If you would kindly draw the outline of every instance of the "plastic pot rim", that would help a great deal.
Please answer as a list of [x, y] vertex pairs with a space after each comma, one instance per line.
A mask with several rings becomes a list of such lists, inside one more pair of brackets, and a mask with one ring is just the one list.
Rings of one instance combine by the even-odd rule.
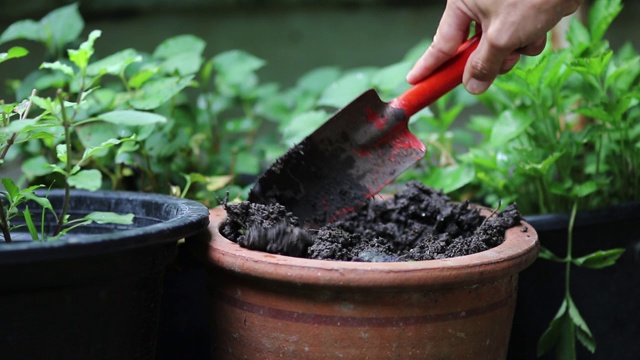
[[[208, 208], [202, 204], [195, 201], [162, 194], [124, 191], [94, 191], [72, 190], [72, 197], [76, 198], [101, 199], [107, 197], [124, 201], [140, 201], [152, 203], [161, 206], [171, 206], [176, 215], [166, 219], [161, 219], [156, 223], [151, 225], [99, 234], [79, 234], [75, 235], [71, 232], [63, 238], [50, 241], [26, 241], [7, 243], [0, 240], [0, 264], [13, 264], [45, 260], [50, 260], [83, 256], [108, 252], [114, 252], [143, 247], [156, 244], [169, 243], [205, 230], [209, 223]], [[61, 194], [60, 190], [53, 190], [49, 193], [49, 197]]]

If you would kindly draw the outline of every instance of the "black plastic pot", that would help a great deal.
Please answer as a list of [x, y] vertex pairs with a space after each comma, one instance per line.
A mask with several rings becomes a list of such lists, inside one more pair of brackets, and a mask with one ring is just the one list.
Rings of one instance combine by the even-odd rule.
[[[594, 355], [577, 343], [578, 359], [631, 360], [640, 359], [640, 343], [637, 338], [640, 333], [640, 201], [627, 204], [579, 213], [575, 222], [573, 249], [574, 256], [582, 256], [600, 250], [615, 248], [626, 248], [625, 252], [614, 266], [597, 270], [573, 267], [571, 274], [571, 293], [573, 299], [596, 339], [597, 348]], [[552, 354], [541, 358], [536, 357], [537, 341], [546, 329], [558, 310], [564, 295], [564, 265], [540, 259], [520, 274], [518, 297], [509, 350], [509, 360], [555, 359]], [[538, 231], [541, 244], [563, 258], [566, 254], [567, 227], [569, 222], [569, 214], [554, 214], [550, 215], [526, 216], [527, 221]]]
[[[74, 191], [72, 195], [69, 211], [72, 217], [95, 211], [106, 211], [135, 214], [134, 224], [130, 226], [93, 224], [79, 228], [62, 239], [48, 242], [19, 241], [12, 243], [0, 243], [0, 356], [3, 360], [16, 359], [154, 359], [156, 346], [163, 275], [166, 265], [174, 258], [177, 240], [204, 230], [209, 222], [207, 208], [196, 202], [163, 195], [125, 192], [94, 192]], [[56, 209], [61, 206], [62, 192], [52, 191], [48, 197]], [[54, 221], [48, 216], [46, 223], [51, 227]], [[38, 206], [29, 206], [33, 214]], [[41, 219], [37, 213], [32, 218]]]

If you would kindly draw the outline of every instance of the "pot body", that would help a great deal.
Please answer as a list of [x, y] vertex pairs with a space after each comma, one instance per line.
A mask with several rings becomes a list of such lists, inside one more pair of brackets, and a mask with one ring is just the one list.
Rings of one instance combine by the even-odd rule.
[[[571, 273], [571, 290], [572, 298], [595, 338], [597, 347], [594, 355], [577, 342], [576, 348], [579, 359], [609, 359], [632, 360], [640, 358], [640, 345], [636, 339], [640, 329], [640, 254], [640, 201], [616, 206], [578, 213], [574, 229], [573, 253], [577, 258], [603, 249], [624, 248], [625, 252], [614, 266], [596, 270], [573, 267]], [[509, 351], [509, 359], [526, 360], [541, 359], [536, 356], [537, 342], [557, 312], [564, 295], [564, 265], [540, 259], [521, 273], [518, 293], [519, 301], [516, 307]], [[527, 217], [528, 221], [536, 228], [542, 245], [561, 257], [566, 255], [567, 229], [570, 214], [549, 214]], [[553, 353], [541, 358], [554, 359]]]
[[211, 214], [212, 240], [199, 252], [205, 252], [210, 266], [209, 289], [212, 332], [212, 354], [215, 359], [434, 359], [505, 359], [516, 296], [518, 272], [533, 262], [537, 255], [537, 234], [525, 224], [509, 230], [507, 241], [502, 245], [482, 253], [450, 259], [399, 263], [356, 263], [302, 259], [269, 254], [244, 249], [219, 235], [217, 229], [224, 216], [223, 209], [214, 209]]
[[[3, 360], [12, 359], [155, 359], [155, 355], [163, 275], [166, 265], [174, 258], [177, 240], [206, 228], [208, 221], [208, 210], [200, 204], [162, 195], [118, 192], [75, 192], [69, 209], [73, 217], [96, 211], [112, 211], [120, 213], [135, 213], [134, 224], [130, 226], [91, 225], [80, 228], [61, 239], [46, 242], [18, 241], [0, 244], [0, 356]], [[55, 209], [61, 201], [62, 194], [54, 191], [48, 197]], [[35, 214], [33, 219], [40, 219], [40, 214]], [[52, 227], [55, 222], [51, 220], [47, 226]]]

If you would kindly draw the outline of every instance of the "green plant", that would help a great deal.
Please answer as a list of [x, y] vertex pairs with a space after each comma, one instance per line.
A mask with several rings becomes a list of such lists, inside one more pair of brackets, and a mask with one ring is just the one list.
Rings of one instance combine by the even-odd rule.
[[[473, 115], [467, 127], [480, 141], [459, 144], [458, 151], [451, 154], [453, 160], [439, 171], [415, 174], [426, 183], [446, 189], [459, 198], [472, 198], [476, 202], [494, 206], [500, 202], [517, 202], [520, 210], [526, 214], [553, 213], [570, 213], [566, 256], [559, 256], [543, 248], [540, 258], [565, 264], [565, 296], [558, 313], [540, 339], [538, 353], [542, 354], [555, 349], [557, 358], [574, 359], [576, 338], [591, 352], [595, 351], [595, 341], [570, 292], [572, 266], [596, 269], [613, 265], [624, 249], [601, 250], [591, 254], [577, 255], [573, 253], [573, 228], [577, 211], [640, 199], [640, 56], [629, 44], [614, 53], [603, 35], [622, 8], [620, 0], [598, 0], [590, 7], [588, 28], [574, 18], [568, 32], [569, 48], [554, 50], [549, 47], [538, 57], [524, 58], [510, 73], [499, 76], [490, 90], [479, 98], [489, 111], [489, 115]], [[470, 175], [461, 181], [447, 178], [453, 169], [468, 169]], [[457, 185], [447, 189], [446, 183]]]
[[[320, 91], [338, 76], [334, 68], [319, 69], [302, 78], [296, 86], [283, 91], [277, 83], [261, 84], [256, 72], [266, 64], [263, 60], [241, 50], [226, 51], [204, 60], [205, 41], [193, 35], [179, 35], [162, 41], [150, 54], [129, 48], [99, 58], [95, 48], [102, 33], [96, 30], [75, 50], [85, 25], [76, 3], [54, 10], [39, 21], [25, 20], [14, 23], [0, 35], [0, 45], [15, 40], [32, 40], [45, 46], [49, 61], [23, 79], [11, 83], [17, 99], [34, 105], [37, 115], [15, 122], [17, 104], [5, 105], [5, 125], [1, 131], [12, 141], [2, 151], [7, 160], [20, 159], [22, 174], [15, 186], [30, 197], [34, 186], [49, 188], [63, 186], [92, 190], [101, 188], [166, 193], [193, 198], [213, 207], [222, 196], [215, 191], [230, 191], [234, 197], [244, 192], [260, 171], [286, 150], [289, 133], [283, 139], [272, 129], [310, 118], [305, 112], [314, 104]], [[6, 52], [6, 59], [27, 55], [25, 49], [16, 47]], [[15, 206], [20, 205], [27, 197], [15, 197]], [[65, 152], [85, 155], [79, 157], [65, 156]], [[34, 88], [38, 95], [31, 94]]]
[[[12, 241], [11, 232], [20, 226], [11, 224], [14, 217], [21, 215], [33, 240], [42, 240], [60, 237], [76, 227], [94, 222], [103, 223], [131, 224], [132, 214], [121, 215], [105, 212], [93, 212], [81, 218], [72, 219], [67, 215], [71, 188], [97, 190], [101, 184], [101, 174], [94, 169], [85, 170], [82, 166], [110, 148], [118, 145], [118, 151], [127, 151], [127, 143], [135, 140], [135, 136], [118, 139], [114, 138], [106, 140], [95, 146], [87, 147], [78, 159], [74, 157], [72, 134], [76, 127], [88, 122], [100, 120], [100, 118], [79, 120], [78, 115], [83, 109], [85, 96], [89, 93], [92, 80], [86, 78], [88, 61], [93, 52], [93, 43], [100, 32], [92, 32], [86, 42], [82, 43], [78, 49], [69, 50], [69, 58], [74, 67], [59, 62], [43, 63], [41, 67], [55, 69], [77, 81], [79, 88], [76, 102], [66, 101], [67, 95], [61, 90], [56, 91], [54, 98], [36, 96], [35, 89], [29, 98], [22, 103], [3, 106], [1, 114], [3, 123], [0, 132], [0, 161], [3, 163], [12, 146], [35, 142], [53, 158], [52, 162], [47, 161], [44, 153], [27, 160], [27, 165], [33, 167], [40, 175], [57, 174], [65, 191], [65, 195], [61, 211], [58, 215], [46, 197], [39, 196], [34, 191], [40, 188], [47, 188], [46, 184], [36, 184], [21, 190], [11, 178], [3, 178], [2, 183], [5, 189], [3, 204], [0, 208], [0, 228], [7, 243]], [[43, 208], [42, 215], [44, 219], [46, 211], [50, 211], [56, 219], [56, 225], [51, 235], [45, 232], [43, 220], [41, 230], [37, 229], [28, 206], [20, 207], [26, 201], [32, 201]], [[103, 114], [103, 119], [118, 119], [122, 114], [112, 113]], [[34, 106], [40, 110], [34, 118], [28, 118]], [[11, 119], [17, 115], [17, 119]]]
[[577, 209], [590, 209], [640, 198], [640, 101], [640, 56], [628, 45], [614, 53], [603, 36], [622, 7], [620, 0], [598, 0], [589, 11], [589, 28], [574, 19], [568, 33], [569, 48], [555, 51], [548, 49], [539, 57], [528, 59], [510, 73], [500, 77], [491, 91], [480, 99], [497, 115], [493, 118], [475, 118], [471, 125], [485, 136], [486, 143], [471, 149], [466, 159], [475, 165], [477, 176], [476, 190], [488, 203], [500, 198], [516, 201], [524, 213], [570, 212], [566, 254], [563, 258], [543, 248], [540, 257], [565, 264], [565, 295], [559, 311], [539, 341], [538, 352], [542, 354], [554, 349], [558, 358], [574, 359], [576, 338], [591, 352], [595, 352], [595, 341], [570, 292], [572, 266], [596, 269], [613, 265], [625, 250], [621, 249], [604, 250], [581, 256], [573, 253], [573, 229]]
[[[243, 51], [231, 51], [216, 55], [207, 62], [203, 60], [204, 41], [192, 35], [181, 35], [165, 40], [150, 54], [131, 49], [125, 49], [98, 59], [94, 53], [94, 44], [101, 33], [95, 30], [79, 50], [62, 51], [78, 40], [85, 25], [76, 3], [53, 11], [39, 21], [25, 20], [14, 23], [0, 35], [0, 44], [19, 39], [32, 40], [43, 44], [48, 52], [46, 56], [52, 60], [14, 84], [16, 99], [28, 98], [33, 88], [40, 94], [50, 94], [55, 99], [47, 104], [35, 97], [36, 102], [51, 114], [60, 88], [65, 101], [76, 98], [76, 108], [69, 114], [71, 126], [70, 142], [74, 149], [80, 152], [95, 148], [106, 142], [112, 145], [78, 161], [91, 176], [91, 185], [85, 181], [78, 187], [91, 189], [104, 188], [159, 192], [194, 197], [206, 203], [215, 201], [218, 196], [210, 194], [235, 180], [237, 174], [257, 174], [265, 154], [261, 147], [255, 145], [258, 132], [265, 121], [254, 111], [258, 103], [279, 90], [274, 84], [259, 85], [255, 73], [265, 62]], [[43, 165], [55, 161], [55, 149], [59, 144], [56, 136], [42, 137], [43, 119], [38, 118], [38, 135], [25, 136], [5, 154], [10, 159], [18, 157], [23, 159], [21, 184], [39, 183], [56, 186], [62, 184], [58, 177], [62, 172]], [[22, 48], [12, 48], [6, 55], [7, 60], [27, 51]], [[6, 114], [12, 115], [12, 107], [6, 106]], [[264, 141], [268, 146], [276, 141]], [[115, 138], [124, 143], [114, 144]]]

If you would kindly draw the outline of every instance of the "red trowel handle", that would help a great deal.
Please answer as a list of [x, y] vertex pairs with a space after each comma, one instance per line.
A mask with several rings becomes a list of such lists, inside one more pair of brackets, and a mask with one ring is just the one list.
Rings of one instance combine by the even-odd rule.
[[406, 119], [431, 104], [439, 98], [453, 89], [461, 83], [465, 66], [470, 55], [477, 47], [480, 39], [480, 35], [475, 35], [460, 46], [454, 56], [438, 68], [426, 78], [395, 99], [391, 101], [390, 106], [404, 110]]

